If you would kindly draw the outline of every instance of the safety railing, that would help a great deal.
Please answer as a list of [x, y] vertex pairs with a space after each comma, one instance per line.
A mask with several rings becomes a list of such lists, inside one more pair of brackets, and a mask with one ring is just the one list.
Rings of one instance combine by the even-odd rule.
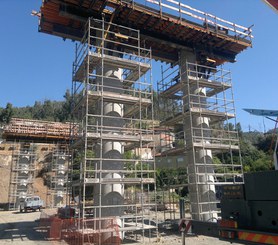
[[201, 11], [183, 3], [173, 0], [145, 0], [148, 2], [157, 5], [161, 16], [165, 13], [177, 13], [177, 18], [181, 21], [191, 20], [202, 26], [207, 29], [214, 32], [219, 33], [226, 35], [233, 36], [237, 39], [241, 39], [250, 41], [253, 37], [251, 27], [245, 27], [223, 19], [209, 13]]

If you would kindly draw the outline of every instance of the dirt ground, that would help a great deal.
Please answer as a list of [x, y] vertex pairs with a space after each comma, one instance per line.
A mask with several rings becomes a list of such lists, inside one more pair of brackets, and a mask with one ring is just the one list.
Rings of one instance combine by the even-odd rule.
[[[0, 214], [0, 245], [20, 244], [25, 245], [38, 245], [36, 244], [45, 245], [55, 245], [59, 244], [63, 245], [67, 244], [64, 242], [50, 241], [46, 240], [44, 234], [42, 230], [40, 230], [39, 224], [40, 212], [35, 212], [21, 213], [13, 211], [2, 211]], [[165, 232], [160, 232], [158, 241], [152, 242], [145, 240], [145, 244], [154, 245], [162, 244], [165, 245], [181, 245], [182, 243], [181, 235], [178, 232], [174, 235], [170, 230]], [[227, 245], [231, 243], [221, 241], [217, 239], [203, 236], [195, 236], [193, 237], [186, 237], [186, 245], [206, 245], [210, 244], [217, 245]], [[125, 245], [138, 244], [140, 243], [124, 242]]]
[[[0, 185], [0, 208], [4, 208], [5, 204], [7, 205], [8, 201], [9, 184], [10, 180], [10, 171], [11, 165], [10, 165], [12, 157], [11, 156], [10, 154], [9, 156], [7, 151], [0, 150], [0, 180], [1, 178]], [[1, 147], [1, 143], [0, 145]]]
[[66, 244], [61, 242], [49, 241], [45, 240], [44, 235], [39, 229], [39, 224], [40, 212], [34, 212], [22, 213], [15, 211], [2, 211], [0, 214], [0, 244], [3, 245], [17, 244], [28, 245], [47, 245], [54, 244], [52, 245], [61, 244]]

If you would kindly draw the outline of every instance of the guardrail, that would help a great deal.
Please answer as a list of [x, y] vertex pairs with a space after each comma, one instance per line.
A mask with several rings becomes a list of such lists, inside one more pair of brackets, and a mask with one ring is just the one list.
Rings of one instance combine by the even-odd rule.
[[240, 38], [245, 39], [249, 39], [250, 41], [253, 37], [251, 33], [252, 33], [251, 27], [245, 27], [223, 19], [208, 13], [195, 9], [190, 6], [174, 0], [145, 0], [148, 2], [159, 6], [160, 15], [163, 16], [163, 9], [168, 9], [164, 12], [176, 11], [178, 14], [177, 18], [182, 21], [186, 20], [189, 18], [191, 18], [199, 24], [203, 25], [205, 28], [222, 34], [231, 35], [238, 39]]

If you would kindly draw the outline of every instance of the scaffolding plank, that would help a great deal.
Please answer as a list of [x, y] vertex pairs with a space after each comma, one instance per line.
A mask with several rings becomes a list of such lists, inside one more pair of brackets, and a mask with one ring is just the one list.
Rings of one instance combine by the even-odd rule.
[[142, 98], [126, 94], [122, 94], [114, 92], [106, 91], [88, 91], [88, 95], [92, 96], [93, 97], [89, 97], [93, 100], [99, 100], [97, 99], [103, 98], [103, 101], [107, 102], [118, 103], [133, 105], [139, 103], [140, 103], [140, 105], [144, 107], [150, 105], [152, 101], [150, 100], [152, 99]]
[[91, 184], [122, 184], [120, 183], [127, 184], [140, 184], [138, 183], [148, 184], [155, 183], [155, 179], [153, 178], [100, 178], [102, 179], [96, 178], [86, 178], [85, 177], [84, 182], [86, 185]]
[[207, 97], [211, 97], [232, 87], [231, 83], [218, 81], [214, 80], [206, 79], [192, 76], [188, 76], [189, 83], [192, 84], [196, 83], [198, 86], [199, 87], [211, 88], [208, 91], [207, 89], [206, 95]]
[[195, 148], [201, 148], [215, 150], [239, 150], [239, 145], [235, 145], [229, 144], [220, 143], [216, 144], [218, 143], [201, 142], [194, 142], [193, 145]]
[[135, 135], [129, 134], [131, 135], [123, 134], [104, 133], [96, 133], [88, 132], [87, 135], [88, 138], [94, 139], [98, 139], [102, 138], [104, 140], [108, 140], [120, 142], [137, 142], [142, 141], [146, 142], [153, 141], [153, 137], [148, 135]]
[[151, 68], [150, 64], [133, 60], [122, 58], [117, 57], [105, 54], [104, 55], [97, 53], [93, 52], [89, 52], [84, 58], [78, 68], [73, 77], [73, 80], [82, 82], [86, 80], [86, 75], [88, 71], [86, 72], [88, 62], [91, 69], [96, 67], [101, 66], [103, 60], [103, 65], [107, 66], [111, 66], [117, 68], [128, 69], [130, 72], [127, 78], [125, 79], [130, 80], [138, 81], [139, 77], [143, 75]]
[[178, 82], [174, 84], [169, 86], [168, 88], [163, 91], [161, 91], [160, 95], [164, 97], [168, 97], [173, 98], [171, 97], [175, 98], [179, 98], [176, 96], [174, 96], [175, 94], [176, 93], [180, 91], [181, 91], [181, 90], [184, 85], [182, 82], [181, 84], [179, 80]]
[[198, 83], [200, 87], [205, 87], [217, 89], [217, 88], [228, 89], [232, 87], [231, 83], [208, 79], [196, 77], [194, 76], [188, 76], [189, 83]]
[[235, 118], [235, 114], [233, 113], [223, 112], [215, 110], [209, 110], [202, 108], [193, 107], [189, 109], [191, 110], [186, 111], [188, 112], [190, 111], [191, 113], [198, 114], [211, 118], [212, 120], [217, 118], [217, 121], [230, 119]]

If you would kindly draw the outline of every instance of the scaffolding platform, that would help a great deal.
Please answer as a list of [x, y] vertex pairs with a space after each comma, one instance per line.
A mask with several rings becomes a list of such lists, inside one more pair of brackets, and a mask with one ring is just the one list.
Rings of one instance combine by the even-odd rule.
[[234, 165], [222, 163], [221, 164], [220, 166], [218, 163], [210, 163], [212, 164], [204, 163], [195, 163], [195, 166], [204, 166], [208, 167], [212, 166], [213, 167], [218, 167], [216, 166], [221, 167], [231, 167], [238, 168], [236, 167], [240, 168], [243, 166], [239, 164], [232, 164]]
[[232, 86], [230, 82], [225, 82], [213, 80], [208, 79], [200, 78], [193, 76], [188, 76], [189, 83], [195, 84], [199, 87], [205, 88], [209, 88], [209, 90], [205, 92], [207, 97], [211, 97], [219, 93], [231, 88]]
[[[206, 97], [211, 97], [227, 89], [231, 88], [231, 84], [226, 82], [222, 82], [210, 80], [209, 79], [197, 78], [189, 75], [188, 80], [189, 78], [189, 83], [195, 84], [199, 87], [202, 87], [209, 88], [206, 92]], [[174, 99], [178, 99], [182, 97], [181, 95], [179, 96], [175, 94], [179, 92], [180, 92], [183, 87], [186, 86], [182, 81], [181, 83], [179, 79], [175, 83], [167, 84], [163, 86], [167, 88], [165, 89], [161, 88], [162, 90], [160, 94], [160, 96]]]
[[[125, 145], [125, 149], [130, 150], [140, 146], [140, 142], [144, 143], [142, 144], [147, 144], [153, 142], [153, 137], [148, 135], [144, 136], [136, 134], [132, 135], [127, 135], [108, 133], [102, 133], [104, 134], [97, 133], [93, 133], [89, 132], [88, 131], [87, 136], [83, 135], [75, 136], [73, 144], [72, 142], [71, 148], [77, 148], [84, 144], [86, 137], [88, 143], [93, 144], [97, 142], [102, 138], [103, 141], [110, 141], [108, 140], [115, 142], [123, 142], [128, 143]], [[134, 129], [130, 129], [130, 133], [132, 130]]]
[[[88, 104], [91, 106], [95, 105], [97, 100], [98, 101], [103, 100], [104, 102], [117, 103], [128, 105], [128, 107], [125, 107], [124, 114], [124, 118], [129, 118], [136, 113], [145, 108], [151, 106], [152, 103], [150, 98], [143, 98], [149, 96], [149, 92], [142, 92], [141, 95], [137, 92], [139, 91], [134, 91], [134, 93], [136, 93], [139, 95], [135, 96], [127, 94], [124, 94], [125, 92], [133, 94], [133, 91], [126, 91], [127, 90], [122, 89], [123, 93], [118, 93], [105, 91], [88, 91]], [[78, 103], [75, 107], [74, 111], [75, 115], [86, 102], [87, 104], [87, 98], [83, 97]]]
[[160, 96], [170, 98], [178, 99], [179, 97], [176, 95], [175, 94], [181, 90], [184, 85], [184, 84], [179, 81], [173, 84], [169, 85], [165, 85], [166, 89], [161, 88], [163, 89], [160, 94]]
[[227, 144], [223, 143], [224, 144], [219, 143], [219, 144], [207, 142], [206, 144], [206, 142], [202, 142], [198, 143], [194, 142], [193, 145], [193, 147], [198, 148], [202, 148], [212, 150], [216, 150], [220, 152], [223, 150], [239, 150], [239, 145], [232, 145], [228, 143]]
[[122, 134], [104, 133], [89, 133], [91, 132], [87, 133], [87, 137], [96, 140], [101, 138], [104, 140], [116, 141], [123, 142], [137, 142], [141, 141], [145, 143], [147, 142], [151, 142], [153, 141], [153, 137], [149, 136], [139, 135], [126, 135]]
[[100, 184], [98, 183], [105, 184], [142, 184], [140, 183], [147, 184], [151, 184], [155, 183], [155, 179], [153, 178], [101, 178], [103, 179], [97, 178], [85, 178], [84, 181], [87, 185], [92, 184]]
[[[146, 98], [142, 98], [138, 93], [139, 97], [127, 94], [122, 94], [126, 91], [123, 91], [123, 93], [110, 92], [106, 91], [88, 91], [89, 99], [90, 100], [89, 102], [92, 100], [92, 103], [96, 103], [93, 101], [101, 99], [106, 102], [117, 103], [121, 103], [129, 105], [139, 105], [140, 102], [141, 107], [145, 107], [151, 105], [151, 99]], [[137, 110], [139, 109], [138, 107]]]
[[[80, 65], [76, 64], [77, 70], [74, 74], [73, 79], [73, 80], [82, 82], [83, 80], [84, 82], [84, 74], [86, 74], [86, 70], [88, 65], [90, 66], [88, 67], [97, 67], [106, 66], [127, 69], [125, 70], [129, 70], [129, 72], [125, 79], [125, 80], [130, 81], [136, 81], [147, 72], [150, 68], [150, 64], [133, 60], [117, 57], [105, 54], [101, 54], [93, 52], [90, 52], [82, 59], [82, 63]], [[144, 57], [142, 57], [142, 61], [144, 61]]]
[[195, 107], [196, 108], [191, 108], [184, 113], [184, 115], [181, 113], [179, 113], [173, 116], [166, 119], [167, 120], [162, 121], [160, 125], [163, 126], [172, 126], [183, 123], [183, 118], [189, 113], [202, 116], [209, 117], [211, 121], [211, 123], [219, 122], [220, 121], [224, 121], [230, 119], [235, 118], [235, 114], [233, 113], [222, 112], [209, 110], [203, 108], [199, 108]]
[[[192, 112], [191, 113], [200, 115], [201, 116], [209, 117], [211, 120], [211, 122], [218, 121], [222, 121], [230, 119], [235, 118], [235, 114], [234, 113], [230, 113], [223, 111], [223, 112], [215, 110], [210, 110], [202, 108], [194, 107], [193, 107], [189, 110], [184, 113]], [[222, 109], [221, 107], [220, 109]]]

